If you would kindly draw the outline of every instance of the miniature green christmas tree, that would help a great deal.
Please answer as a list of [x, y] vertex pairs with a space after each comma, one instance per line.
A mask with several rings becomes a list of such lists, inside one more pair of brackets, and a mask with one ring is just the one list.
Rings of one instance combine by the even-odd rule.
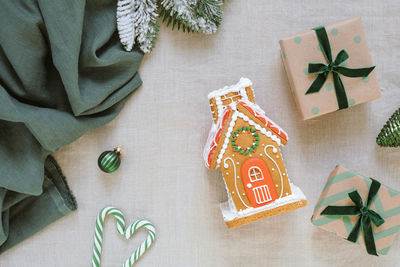
[[378, 136], [376, 141], [379, 146], [388, 147], [396, 147], [400, 146], [400, 109], [399, 107], [390, 118], [382, 129]]

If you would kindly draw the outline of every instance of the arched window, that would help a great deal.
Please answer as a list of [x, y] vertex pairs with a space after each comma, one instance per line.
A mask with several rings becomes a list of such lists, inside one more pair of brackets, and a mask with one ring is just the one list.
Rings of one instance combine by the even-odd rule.
[[260, 181], [258, 180], [263, 180], [264, 178], [263, 174], [260, 168], [256, 166], [252, 166], [248, 171], [248, 175], [250, 179], [251, 182]]

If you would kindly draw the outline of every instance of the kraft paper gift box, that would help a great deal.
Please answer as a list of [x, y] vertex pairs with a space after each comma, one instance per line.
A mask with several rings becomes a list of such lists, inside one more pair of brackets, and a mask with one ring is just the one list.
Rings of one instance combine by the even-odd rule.
[[[328, 206], [356, 206], [350, 197], [349, 193], [357, 190], [362, 200], [363, 205], [367, 204], [367, 199], [372, 187], [373, 179], [359, 174], [354, 171], [350, 170], [338, 165], [330, 175], [328, 180], [316, 205], [311, 220], [313, 224], [327, 231], [332, 232], [343, 238], [347, 239], [360, 219], [361, 215], [320, 215]], [[369, 209], [378, 214], [384, 221], [379, 227], [375, 226], [373, 222], [371, 223], [372, 227], [372, 232], [377, 254], [383, 255], [388, 253], [391, 246], [400, 227], [400, 192], [381, 184], [375, 196], [370, 203]], [[364, 228], [361, 227], [361, 230], [355, 242], [364, 247], [365, 247]]]
[[[332, 72], [326, 72], [327, 78], [318, 92], [306, 93], [315, 80], [320, 75], [308, 72], [309, 63], [321, 63], [328, 65], [327, 59], [324, 53], [326, 50], [319, 40], [316, 31], [313, 29], [290, 36], [279, 41], [281, 49], [281, 55], [287, 74], [290, 86], [297, 106], [303, 119], [309, 119], [341, 109], [373, 100], [379, 98], [381, 94], [374, 69], [366, 76], [362, 74], [357, 77], [347, 77], [342, 74], [338, 74], [344, 88], [344, 95], [335, 82]], [[331, 50], [331, 60], [335, 61], [340, 51], [344, 49], [348, 55], [348, 59], [337, 65], [336, 70], [342, 67], [354, 69], [373, 67], [373, 63], [370, 55], [360, 16], [330, 24], [325, 26], [327, 37]], [[342, 68], [342, 73], [347, 74]], [[335, 94], [340, 94], [339, 99]]]

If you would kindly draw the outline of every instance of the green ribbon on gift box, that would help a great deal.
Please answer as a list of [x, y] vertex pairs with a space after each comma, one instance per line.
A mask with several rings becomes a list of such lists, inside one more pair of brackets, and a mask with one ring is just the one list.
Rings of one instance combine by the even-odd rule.
[[353, 69], [344, 67], [339, 65], [349, 58], [348, 53], [344, 49], [339, 52], [334, 61], [332, 61], [332, 53], [328, 36], [326, 30], [324, 26], [320, 26], [313, 29], [316, 34], [322, 51], [326, 59], [328, 64], [320, 63], [309, 63], [308, 69], [308, 73], [313, 74], [318, 74], [318, 75], [307, 91], [306, 94], [316, 93], [320, 91], [327, 79], [329, 75], [332, 71], [335, 90], [339, 109], [345, 109], [349, 106], [345, 89], [339, 74], [349, 77], [355, 78], [356, 77], [367, 77], [371, 71], [375, 68], [375, 66], [364, 68], [359, 68]]
[[377, 255], [375, 243], [371, 221], [377, 228], [385, 222], [383, 218], [376, 212], [369, 208], [378, 192], [381, 185], [379, 182], [371, 178], [372, 182], [369, 191], [367, 200], [364, 206], [362, 199], [357, 190], [353, 191], [348, 194], [350, 198], [355, 204], [355, 206], [327, 206], [321, 213], [321, 215], [334, 215], [355, 216], [359, 215], [361, 217], [359, 219], [353, 228], [347, 239], [348, 240], [355, 243], [357, 241], [360, 231], [361, 227], [362, 227], [364, 238], [366, 248], [368, 253], [372, 255]]

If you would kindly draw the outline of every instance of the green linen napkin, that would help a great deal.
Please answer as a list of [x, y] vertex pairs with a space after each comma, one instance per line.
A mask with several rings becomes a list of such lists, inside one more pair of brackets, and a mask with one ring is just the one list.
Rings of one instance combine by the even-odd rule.
[[76, 209], [76, 202], [57, 164], [50, 153], [72, 142], [89, 130], [99, 127], [115, 118], [132, 92], [141, 85], [141, 79], [137, 72], [144, 54], [138, 49], [128, 52], [122, 49], [116, 32], [115, 1], [97, 0], [73, 0], [69, 1], [55, 0], [0, 0], [0, 210], [0, 253], [32, 235], [54, 221]]

